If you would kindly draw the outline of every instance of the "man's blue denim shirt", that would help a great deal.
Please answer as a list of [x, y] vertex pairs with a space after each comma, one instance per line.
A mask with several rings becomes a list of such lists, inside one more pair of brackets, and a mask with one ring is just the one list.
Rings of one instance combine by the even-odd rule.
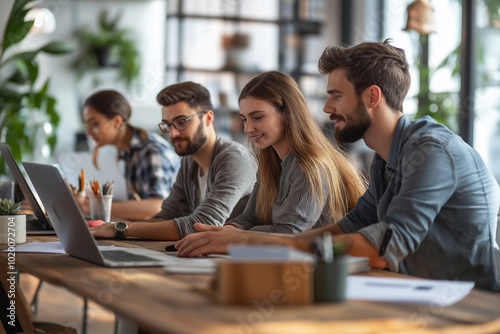
[[398, 122], [393, 138], [387, 163], [377, 153], [372, 161], [369, 186], [366, 192], [358, 201], [356, 207], [338, 222], [345, 233], [359, 232], [376, 247], [380, 247], [388, 225], [393, 226], [393, 235], [384, 257], [392, 270], [411, 275], [425, 278], [475, 281], [477, 288], [500, 291], [499, 269], [495, 264], [498, 248], [495, 240], [500, 200], [500, 190], [498, 184], [486, 167], [479, 154], [459, 137], [444, 126], [436, 123], [428, 116], [410, 122], [403, 116]]

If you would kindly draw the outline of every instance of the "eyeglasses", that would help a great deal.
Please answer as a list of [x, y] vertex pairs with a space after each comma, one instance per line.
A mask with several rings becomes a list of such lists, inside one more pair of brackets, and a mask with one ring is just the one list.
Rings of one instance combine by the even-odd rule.
[[172, 122], [173, 123], [163, 122], [159, 123], [158, 125], [161, 131], [165, 133], [169, 133], [171, 130], [172, 125], [176, 130], [181, 131], [182, 131], [186, 130], [187, 126], [187, 122], [194, 118], [196, 115], [203, 114], [207, 112], [206, 110], [197, 113], [184, 119], [179, 119]]

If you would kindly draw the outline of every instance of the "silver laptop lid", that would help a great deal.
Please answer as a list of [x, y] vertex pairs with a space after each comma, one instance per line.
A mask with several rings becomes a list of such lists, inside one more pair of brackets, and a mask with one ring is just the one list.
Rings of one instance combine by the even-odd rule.
[[104, 260], [88, 227], [85, 219], [76, 201], [64, 179], [58, 166], [54, 166], [34, 163], [23, 162], [23, 165], [41, 199], [58, 237], [66, 253], [75, 257], [104, 266]]
[[35, 215], [41, 223], [46, 225], [45, 228], [47, 229], [51, 229], [51, 224], [45, 215], [45, 211], [36, 191], [35, 192], [29, 184], [30, 180], [25, 178], [15, 160], [7, 144], [3, 143], [0, 143], [0, 151], [8, 166], [16, 181], [19, 185], [23, 194], [28, 201]]
[[[165, 254], [151, 250], [138, 248], [124, 249], [117, 247], [107, 250], [100, 251], [83, 215], [59, 167], [48, 165], [32, 163], [22, 163], [40, 197], [51, 220], [57, 234], [66, 253], [73, 256], [99, 265], [115, 267], [161, 266], [168, 260]], [[106, 259], [102, 256], [104, 255], [114, 255], [114, 259]], [[116, 255], [122, 255], [118, 260]]]

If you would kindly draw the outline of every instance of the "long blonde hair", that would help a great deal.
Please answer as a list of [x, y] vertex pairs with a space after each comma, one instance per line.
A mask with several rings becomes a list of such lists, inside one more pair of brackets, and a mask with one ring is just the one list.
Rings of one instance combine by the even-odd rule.
[[[317, 194], [318, 203], [322, 203], [325, 195], [328, 196], [327, 201], [329, 205], [332, 222], [336, 222], [349, 211], [354, 208], [358, 199], [364, 192], [366, 188], [366, 182], [349, 157], [325, 136], [314, 120], [308, 109], [306, 101], [297, 84], [291, 77], [276, 71], [262, 73], [251, 80], [243, 89], [239, 97], [239, 101], [247, 97], [252, 97], [259, 100], [267, 101], [284, 114], [285, 124], [285, 134], [292, 152], [305, 174], [312, 194]], [[273, 204], [278, 193], [280, 176], [280, 162], [277, 154], [271, 146], [259, 151], [252, 145], [253, 152], [257, 160], [260, 185], [257, 196], [256, 214], [260, 224], [267, 224], [270, 220]], [[327, 188], [328, 194], [323, 193], [323, 186]]]

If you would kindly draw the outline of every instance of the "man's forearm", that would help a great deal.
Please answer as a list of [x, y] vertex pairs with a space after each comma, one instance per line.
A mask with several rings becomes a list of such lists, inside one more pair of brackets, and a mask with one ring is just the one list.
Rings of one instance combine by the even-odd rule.
[[302, 233], [302, 235], [309, 236], [319, 236], [323, 234], [325, 232], [329, 232], [333, 235], [338, 235], [345, 234], [345, 232], [341, 229], [339, 225], [335, 223], [336, 224], [332, 224], [319, 228], [310, 230], [306, 232]]
[[112, 207], [112, 217], [119, 217], [128, 220], [137, 221], [147, 219], [153, 216], [160, 211], [163, 200], [159, 198], [150, 198], [145, 200], [137, 201], [133, 201], [113, 202]]
[[311, 246], [315, 239], [327, 231], [333, 234], [333, 242], [343, 242], [348, 253], [353, 256], [357, 256], [368, 257], [370, 260], [370, 265], [375, 268], [383, 268], [387, 266], [387, 262], [384, 258], [379, 256], [379, 250], [374, 246], [362, 235], [358, 233], [353, 233], [345, 234], [337, 224], [334, 224], [321, 228], [298, 234], [292, 235], [287, 238], [285, 235], [281, 235], [267, 238], [265, 239], [270, 243], [273, 241], [280, 244], [286, 244], [301, 250], [310, 252], [312, 251]]
[[127, 237], [134, 237], [143, 239], [160, 240], [179, 240], [180, 236], [176, 225], [174, 220], [166, 220], [168, 221], [152, 222], [135, 222], [129, 223], [129, 227], [124, 235]]
[[355, 256], [368, 257], [370, 260], [370, 266], [377, 268], [385, 268], [387, 264], [386, 260], [382, 257], [379, 256], [379, 250], [369, 241], [362, 234], [358, 233], [352, 233], [348, 234], [340, 235], [332, 237], [334, 242], [343, 242], [349, 255]]
[[342, 230], [338, 224], [333, 224], [297, 234], [290, 235], [290, 238], [280, 238], [280, 243], [284, 243], [298, 249], [305, 251], [312, 251], [311, 245], [317, 237], [321, 236], [324, 232], [329, 232], [333, 235], [340, 235], [345, 234]]

